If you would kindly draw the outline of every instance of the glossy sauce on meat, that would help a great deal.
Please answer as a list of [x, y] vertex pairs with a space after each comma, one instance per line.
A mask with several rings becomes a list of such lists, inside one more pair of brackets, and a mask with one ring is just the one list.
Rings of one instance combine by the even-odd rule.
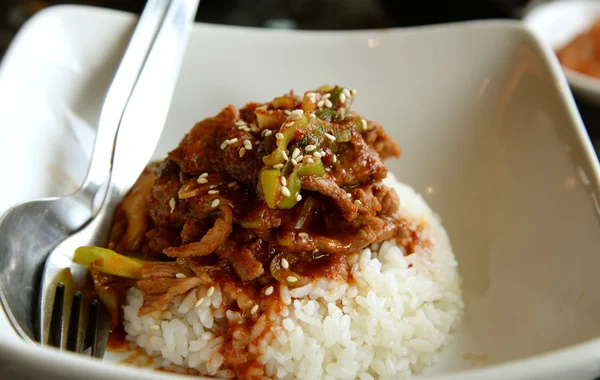
[[[400, 150], [379, 124], [364, 119], [350, 110], [353, 94], [340, 87], [324, 87], [300, 97], [290, 93], [265, 104], [250, 103], [239, 111], [232, 106], [225, 107], [218, 115], [198, 122], [164, 161], [147, 168], [115, 213], [108, 247], [123, 253], [141, 254], [150, 262], [144, 265], [141, 278], [134, 285], [146, 293], [140, 314], [161, 310], [173, 299], [199, 286], [219, 286], [228, 309], [240, 315], [239, 321], [216, 327], [224, 337], [225, 368], [234, 369], [238, 378], [253, 378], [259, 371], [252, 348], [259, 338], [249, 339], [251, 328], [258, 323], [273, 323], [266, 317], [282, 308], [278, 289], [282, 284], [292, 289], [321, 279], [351, 281], [348, 258], [373, 243], [394, 239], [411, 255], [419, 237], [406, 226], [399, 214], [399, 199], [395, 192], [381, 182], [388, 174], [382, 159], [400, 156]], [[232, 334], [248, 338], [243, 346], [235, 345]], [[111, 344], [118, 344], [115, 335]], [[103, 286], [99, 278], [95, 285]]]

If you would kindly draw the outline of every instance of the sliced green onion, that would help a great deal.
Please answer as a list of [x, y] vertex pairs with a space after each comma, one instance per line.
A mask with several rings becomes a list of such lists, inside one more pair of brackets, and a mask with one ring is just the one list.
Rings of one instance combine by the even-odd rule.
[[279, 182], [280, 171], [277, 169], [264, 169], [260, 171], [259, 179], [267, 205], [271, 208], [275, 208], [280, 197], [280, 180]]
[[277, 207], [281, 209], [287, 209], [291, 208], [297, 204], [298, 202], [295, 197], [299, 194], [301, 186], [301, 182], [298, 176], [294, 172], [286, 179], [287, 187], [290, 192], [290, 196], [282, 196], [280, 200], [277, 204]]
[[112, 250], [94, 246], [84, 246], [76, 249], [73, 261], [78, 264], [91, 268], [104, 273], [121, 277], [136, 279], [141, 279], [141, 273], [142, 267], [145, 261], [122, 255]]

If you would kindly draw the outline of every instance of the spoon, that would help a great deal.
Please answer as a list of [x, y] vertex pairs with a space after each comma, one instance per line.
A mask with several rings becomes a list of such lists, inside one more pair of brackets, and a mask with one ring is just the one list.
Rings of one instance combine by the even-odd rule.
[[80, 228], [94, 216], [93, 200], [96, 195], [106, 182], [110, 171], [115, 138], [124, 110], [152, 43], [165, 14], [168, 2], [164, 0], [149, 0], [139, 21], [125, 54], [107, 93], [102, 109], [91, 162], [83, 185], [74, 193], [58, 198], [49, 198], [27, 202], [14, 206], [5, 213], [0, 220], [0, 300], [9, 319], [19, 335], [26, 340], [32, 341], [36, 339], [35, 324], [34, 318], [38, 300], [37, 287], [43, 264], [48, 253], [55, 245]]
[[[127, 105], [118, 131], [107, 193], [97, 216], [82, 229], [63, 241], [50, 253], [43, 272], [41, 285], [39, 311], [40, 315], [39, 332], [41, 344], [46, 344], [48, 340], [57, 277], [64, 279], [65, 269], [69, 273], [67, 282], [73, 282], [73, 289], [82, 288], [88, 275], [88, 271], [86, 267], [73, 263], [74, 252], [79, 246], [104, 245], [107, 239], [113, 212], [116, 206], [131, 187], [150, 160], [160, 137], [167, 115], [199, 0], [171, 0], [168, 10]], [[102, 358], [103, 348], [96, 355]]]

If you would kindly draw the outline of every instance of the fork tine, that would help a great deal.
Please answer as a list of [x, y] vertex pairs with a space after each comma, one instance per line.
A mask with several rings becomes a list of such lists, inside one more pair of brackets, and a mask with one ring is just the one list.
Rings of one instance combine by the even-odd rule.
[[62, 340], [63, 332], [62, 334], [63, 320], [63, 311], [64, 305], [65, 287], [63, 283], [58, 283], [56, 287], [50, 321], [50, 325], [48, 337], [48, 344], [57, 347], [62, 347]]
[[90, 347], [93, 352], [96, 339], [97, 326], [98, 314], [98, 302], [95, 300], [93, 300], [90, 305], [88, 315], [88, 319], [86, 328], [85, 345], [86, 349]]
[[88, 322], [86, 336], [86, 347], [91, 346], [91, 356], [99, 358], [102, 358], [105, 352], [108, 338], [110, 323], [110, 318], [107, 318], [108, 314], [105, 309], [104, 305], [96, 300], [93, 300], [90, 305], [90, 309], [88, 318]]
[[96, 338], [91, 352], [92, 356], [99, 358], [103, 357], [107, 347], [108, 339], [110, 331], [111, 319], [110, 315], [104, 304], [95, 300], [97, 308]]
[[52, 306], [52, 310], [50, 320], [49, 338], [52, 342], [50, 344], [61, 349], [67, 349], [67, 339], [68, 329], [73, 301], [74, 289], [72, 277], [69, 268], [65, 268], [56, 279], [56, 291]]
[[82, 305], [82, 295], [80, 291], [76, 291], [73, 296], [72, 306], [67, 331], [67, 336], [66, 349], [70, 351], [76, 352], [80, 352], [81, 346], [79, 343], [80, 339], [79, 338], [81, 330], [80, 325], [81, 327]]

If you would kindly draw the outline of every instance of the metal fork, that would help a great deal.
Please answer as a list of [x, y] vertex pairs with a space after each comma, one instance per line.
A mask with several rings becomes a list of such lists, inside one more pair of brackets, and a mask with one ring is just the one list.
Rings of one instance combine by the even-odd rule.
[[35, 319], [38, 299], [37, 286], [44, 261], [50, 250], [72, 233], [79, 229], [98, 212], [93, 207], [94, 198], [108, 181], [114, 145], [118, 127], [126, 105], [166, 11], [166, 0], [149, 0], [121, 63], [109, 88], [103, 105], [90, 166], [84, 183], [76, 192], [59, 198], [50, 198], [27, 202], [10, 208], [0, 219], [0, 301], [17, 333], [26, 340], [35, 341], [36, 337]]
[[[87, 245], [104, 245], [107, 239], [112, 215], [116, 206], [136, 180], [152, 156], [165, 122], [192, 25], [200, 0], [171, 0], [162, 24], [129, 100], [118, 130], [107, 193], [97, 216], [81, 230], [59, 244], [48, 257], [42, 277], [39, 308], [39, 334], [42, 344], [54, 344], [67, 349], [72, 348], [80, 350], [87, 347], [84, 336], [95, 336], [92, 352], [92, 356], [103, 357], [108, 331], [108, 317], [98, 302], [98, 312], [95, 320], [87, 319], [87, 314], [78, 305], [80, 299], [84, 299], [85, 292], [81, 292], [81, 296], [74, 296], [77, 318], [73, 317], [70, 289], [86, 289], [86, 282], [90, 283], [88, 269], [72, 262], [75, 249]], [[82, 333], [81, 325], [87, 325], [87, 330], [95, 331], [95, 335]], [[60, 313], [62, 318], [52, 318]]]

